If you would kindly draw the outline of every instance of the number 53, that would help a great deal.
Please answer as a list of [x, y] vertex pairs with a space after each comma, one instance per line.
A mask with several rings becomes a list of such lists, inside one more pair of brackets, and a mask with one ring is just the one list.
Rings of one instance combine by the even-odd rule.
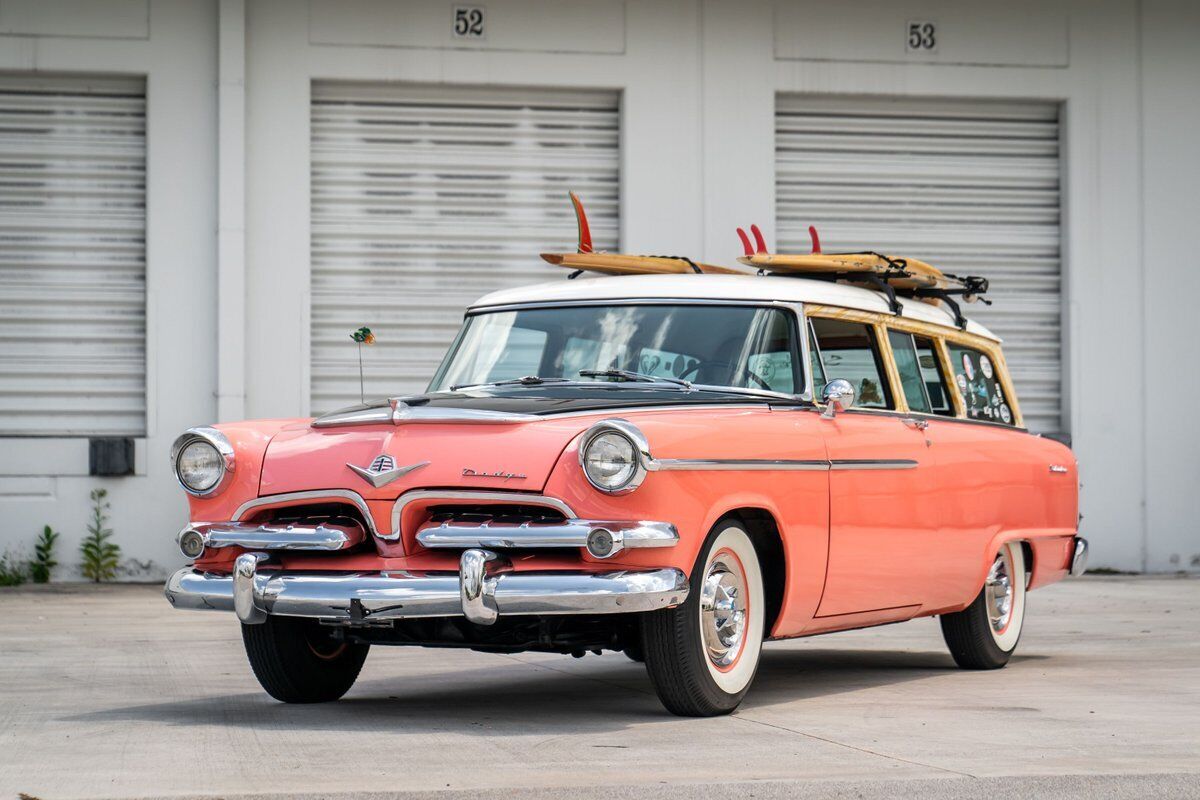
[[909, 22], [907, 37], [907, 50], [912, 51], [931, 51], [936, 50], [936, 28], [933, 22]]

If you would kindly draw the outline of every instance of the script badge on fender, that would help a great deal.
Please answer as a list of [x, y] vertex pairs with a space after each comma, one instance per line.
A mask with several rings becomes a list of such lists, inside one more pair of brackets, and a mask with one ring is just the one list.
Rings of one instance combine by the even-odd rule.
[[349, 463], [345, 465], [376, 488], [380, 488], [408, 473], [428, 465], [428, 461], [397, 467], [392, 456], [385, 454], [380, 454], [366, 469]]

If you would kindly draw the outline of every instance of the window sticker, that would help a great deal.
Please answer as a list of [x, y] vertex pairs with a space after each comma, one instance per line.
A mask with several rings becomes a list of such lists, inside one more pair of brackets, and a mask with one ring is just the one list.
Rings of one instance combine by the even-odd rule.
[[956, 375], [956, 382], [962, 394], [968, 418], [1012, 425], [1014, 421], [1011, 409], [1007, 404], [1000, 382], [997, 368], [988, 355], [975, 349], [948, 342], [954, 364], [961, 364], [962, 371]]

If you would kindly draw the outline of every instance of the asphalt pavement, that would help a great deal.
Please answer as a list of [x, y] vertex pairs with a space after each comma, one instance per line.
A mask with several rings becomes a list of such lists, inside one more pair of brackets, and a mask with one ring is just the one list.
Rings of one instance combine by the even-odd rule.
[[522, 798], [862, 798], [1200, 798], [1200, 579], [1176, 577], [1088, 577], [1032, 592], [1019, 652], [1005, 670], [969, 673], [954, 668], [934, 619], [767, 645], [755, 685], [737, 714], [715, 719], [678, 719], [662, 710], [641, 666], [616, 653], [578, 659], [540, 654], [499, 655], [440, 649], [374, 648], [356, 685], [340, 703], [287, 707], [265, 696], [250, 673], [232, 614], [173, 611], [156, 586], [66, 586], [0, 589], [0, 800], [26, 795], [47, 800], [78, 797], [437, 798], [517, 797]]

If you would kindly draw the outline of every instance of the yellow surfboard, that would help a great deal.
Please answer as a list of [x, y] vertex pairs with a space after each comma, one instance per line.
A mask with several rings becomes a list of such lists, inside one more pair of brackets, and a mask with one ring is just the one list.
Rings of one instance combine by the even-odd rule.
[[[915, 259], [894, 257], [890, 260], [875, 254], [863, 253], [837, 254], [778, 254], [758, 253], [737, 258], [739, 262], [755, 268], [778, 274], [795, 274], [814, 273], [823, 274], [838, 273], [846, 275], [846, 280], [852, 280], [855, 273], [885, 277], [891, 274], [886, 280], [897, 289], [945, 288], [950, 284], [941, 271], [929, 264]], [[898, 269], [903, 269], [904, 276], [894, 276]]]
[[743, 270], [695, 262], [681, 258], [633, 255], [612, 253], [544, 253], [540, 256], [548, 263], [574, 270], [582, 270], [610, 275], [655, 274], [687, 274], [696, 272], [692, 265], [705, 274], [748, 274]]

